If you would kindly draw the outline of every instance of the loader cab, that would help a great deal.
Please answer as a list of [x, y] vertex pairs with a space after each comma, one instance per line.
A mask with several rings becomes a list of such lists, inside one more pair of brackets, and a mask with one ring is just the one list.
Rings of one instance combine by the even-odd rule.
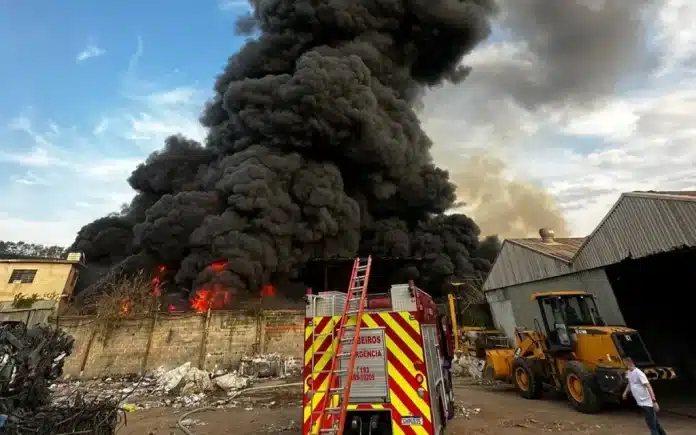
[[547, 346], [550, 352], [557, 353], [572, 352], [573, 346], [570, 327], [605, 326], [604, 321], [600, 316], [593, 296], [583, 292], [552, 292], [548, 293], [534, 294], [532, 300], [538, 302], [543, 324], [538, 326], [543, 327], [547, 341]]

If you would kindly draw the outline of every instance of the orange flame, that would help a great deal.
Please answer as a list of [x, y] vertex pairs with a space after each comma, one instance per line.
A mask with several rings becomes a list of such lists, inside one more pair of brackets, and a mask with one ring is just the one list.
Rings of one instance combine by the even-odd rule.
[[218, 310], [223, 308], [231, 302], [231, 293], [222, 286], [218, 284], [211, 287], [213, 288], [204, 288], [198, 289], [190, 299], [191, 307], [198, 312], [204, 312], [209, 309], [214, 310]]
[[129, 299], [128, 297], [120, 301], [120, 314], [123, 315], [128, 314], [131, 310], [131, 304], [130, 297]]
[[270, 283], [268, 283], [261, 288], [260, 295], [262, 297], [275, 297], [276, 295], [276, 289], [274, 285]]
[[161, 265], [157, 267], [157, 271], [155, 276], [152, 281], [153, 288], [152, 293], [153, 295], [158, 297], [162, 295], [161, 288], [161, 274], [163, 274], [167, 270], [166, 266]]
[[208, 266], [212, 271], [219, 273], [225, 270], [227, 263], [226, 261], [218, 261], [214, 262]]

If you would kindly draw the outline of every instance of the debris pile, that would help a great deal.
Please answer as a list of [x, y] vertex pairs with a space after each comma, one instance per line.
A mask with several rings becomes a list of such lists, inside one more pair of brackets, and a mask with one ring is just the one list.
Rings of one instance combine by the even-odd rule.
[[276, 353], [260, 355], [252, 357], [244, 357], [241, 362], [239, 371], [241, 375], [245, 376], [262, 378], [277, 377], [290, 377], [300, 375], [302, 368], [299, 360], [295, 358], [288, 358]]
[[485, 367], [485, 360], [477, 357], [465, 354], [457, 354], [452, 361], [452, 375], [460, 377], [469, 377], [478, 380], [482, 379], [484, 367]]
[[188, 408], [198, 406], [235, 407], [237, 403], [232, 400], [241, 391], [255, 384], [298, 375], [302, 369], [298, 359], [284, 357], [279, 354], [269, 354], [243, 358], [237, 370], [228, 371], [215, 369], [211, 372], [197, 368], [188, 362], [169, 370], [162, 367], [140, 376], [126, 376], [57, 383], [52, 388], [57, 391], [66, 391], [78, 387], [91, 391], [98, 395], [127, 395], [128, 406], [138, 409], [145, 409], [165, 407], [180, 408]]
[[88, 432], [94, 434], [109, 434], [114, 433], [119, 422], [118, 402], [109, 398], [102, 400], [88, 400], [79, 391], [73, 390], [71, 394], [64, 395], [57, 400], [51, 388], [52, 382], [61, 376], [65, 358], [71, 354], [74, 343], [73, 338], [60, 330], [41, 325], [28, 328], [24, 323], [12, 323], [0, 324], [0, 426], [9, 433], [18, 434], [43, 434], [48, 435], [60, 433]]

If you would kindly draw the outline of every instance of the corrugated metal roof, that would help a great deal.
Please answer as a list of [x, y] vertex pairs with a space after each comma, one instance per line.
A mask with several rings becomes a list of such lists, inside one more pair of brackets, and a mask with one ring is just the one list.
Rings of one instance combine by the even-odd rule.
[[573, 270], [583, 270], [610, 265], [628, 258], [634, 259], [686, 247], [696, 247], [696, 192], [633, 192], [623, 194], [611, 210], [587, 239], [572, 260]]
[[549, 256], [568, 262], [574, 257], [585, 239], [586, 238], [554, 238], [553, 241], [548, 242], [538, 238], [526, 238], [524, 239], [506, 239], [510, 242], [545, 255]]
[[534, 250], [528, 247], [510, 240], [505, 240], [493, 266], [483, 285], [484, 291], [497, 289], [558, 276], [573, 272], [568, 262], [556, 256], [543, 254], [538, 250]]
[[555, 238], [556, 244], [549, 244], [539, 239], [518, 239], [506, 240], [484, 285], [484, 290], [491, 290], [614, 264], [628, 258], [638, 258], [686, 247], [696, 247], [696, 191], [652, 191], [624, 193], [591, 234], [585, 238]]
[[[647, 194], [651, 196], [658, 197], [679, 197], [679, 199], [696, 200], [696, 191], [636, 191], [624, 194], [628, 196], [639, 196], [642, 194]], [[677, 199], [675, 198], [663, 198], [666, 199]]]

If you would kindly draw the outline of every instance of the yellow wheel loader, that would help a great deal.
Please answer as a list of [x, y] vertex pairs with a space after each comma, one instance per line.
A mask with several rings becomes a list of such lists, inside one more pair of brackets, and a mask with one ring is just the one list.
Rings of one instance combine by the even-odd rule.
[[527, 399], [539, 399], [545, 388], [549, 387], [564, 393], [574, 408], [583, 413], [595, 413], [600, 411], [605, 403], [618, 402], [626, 385], [626, 369], [623, 359], [630, 358], [642, 369], [651, 380], [662, 379], [676, 379], [675, 371], [668, 367], [656, 367], [638, 332], [631, 328], [606, 325], [600, 315], [592, 295], [579, 291], [534, 294], [531, 299], [539, 308], [541, 322], [535, 320], [534, 329], [516, 329], [516, 349], [491, 349], [486, 351], [486, 363], [483, 376], [513, 383], [521, 396]]

